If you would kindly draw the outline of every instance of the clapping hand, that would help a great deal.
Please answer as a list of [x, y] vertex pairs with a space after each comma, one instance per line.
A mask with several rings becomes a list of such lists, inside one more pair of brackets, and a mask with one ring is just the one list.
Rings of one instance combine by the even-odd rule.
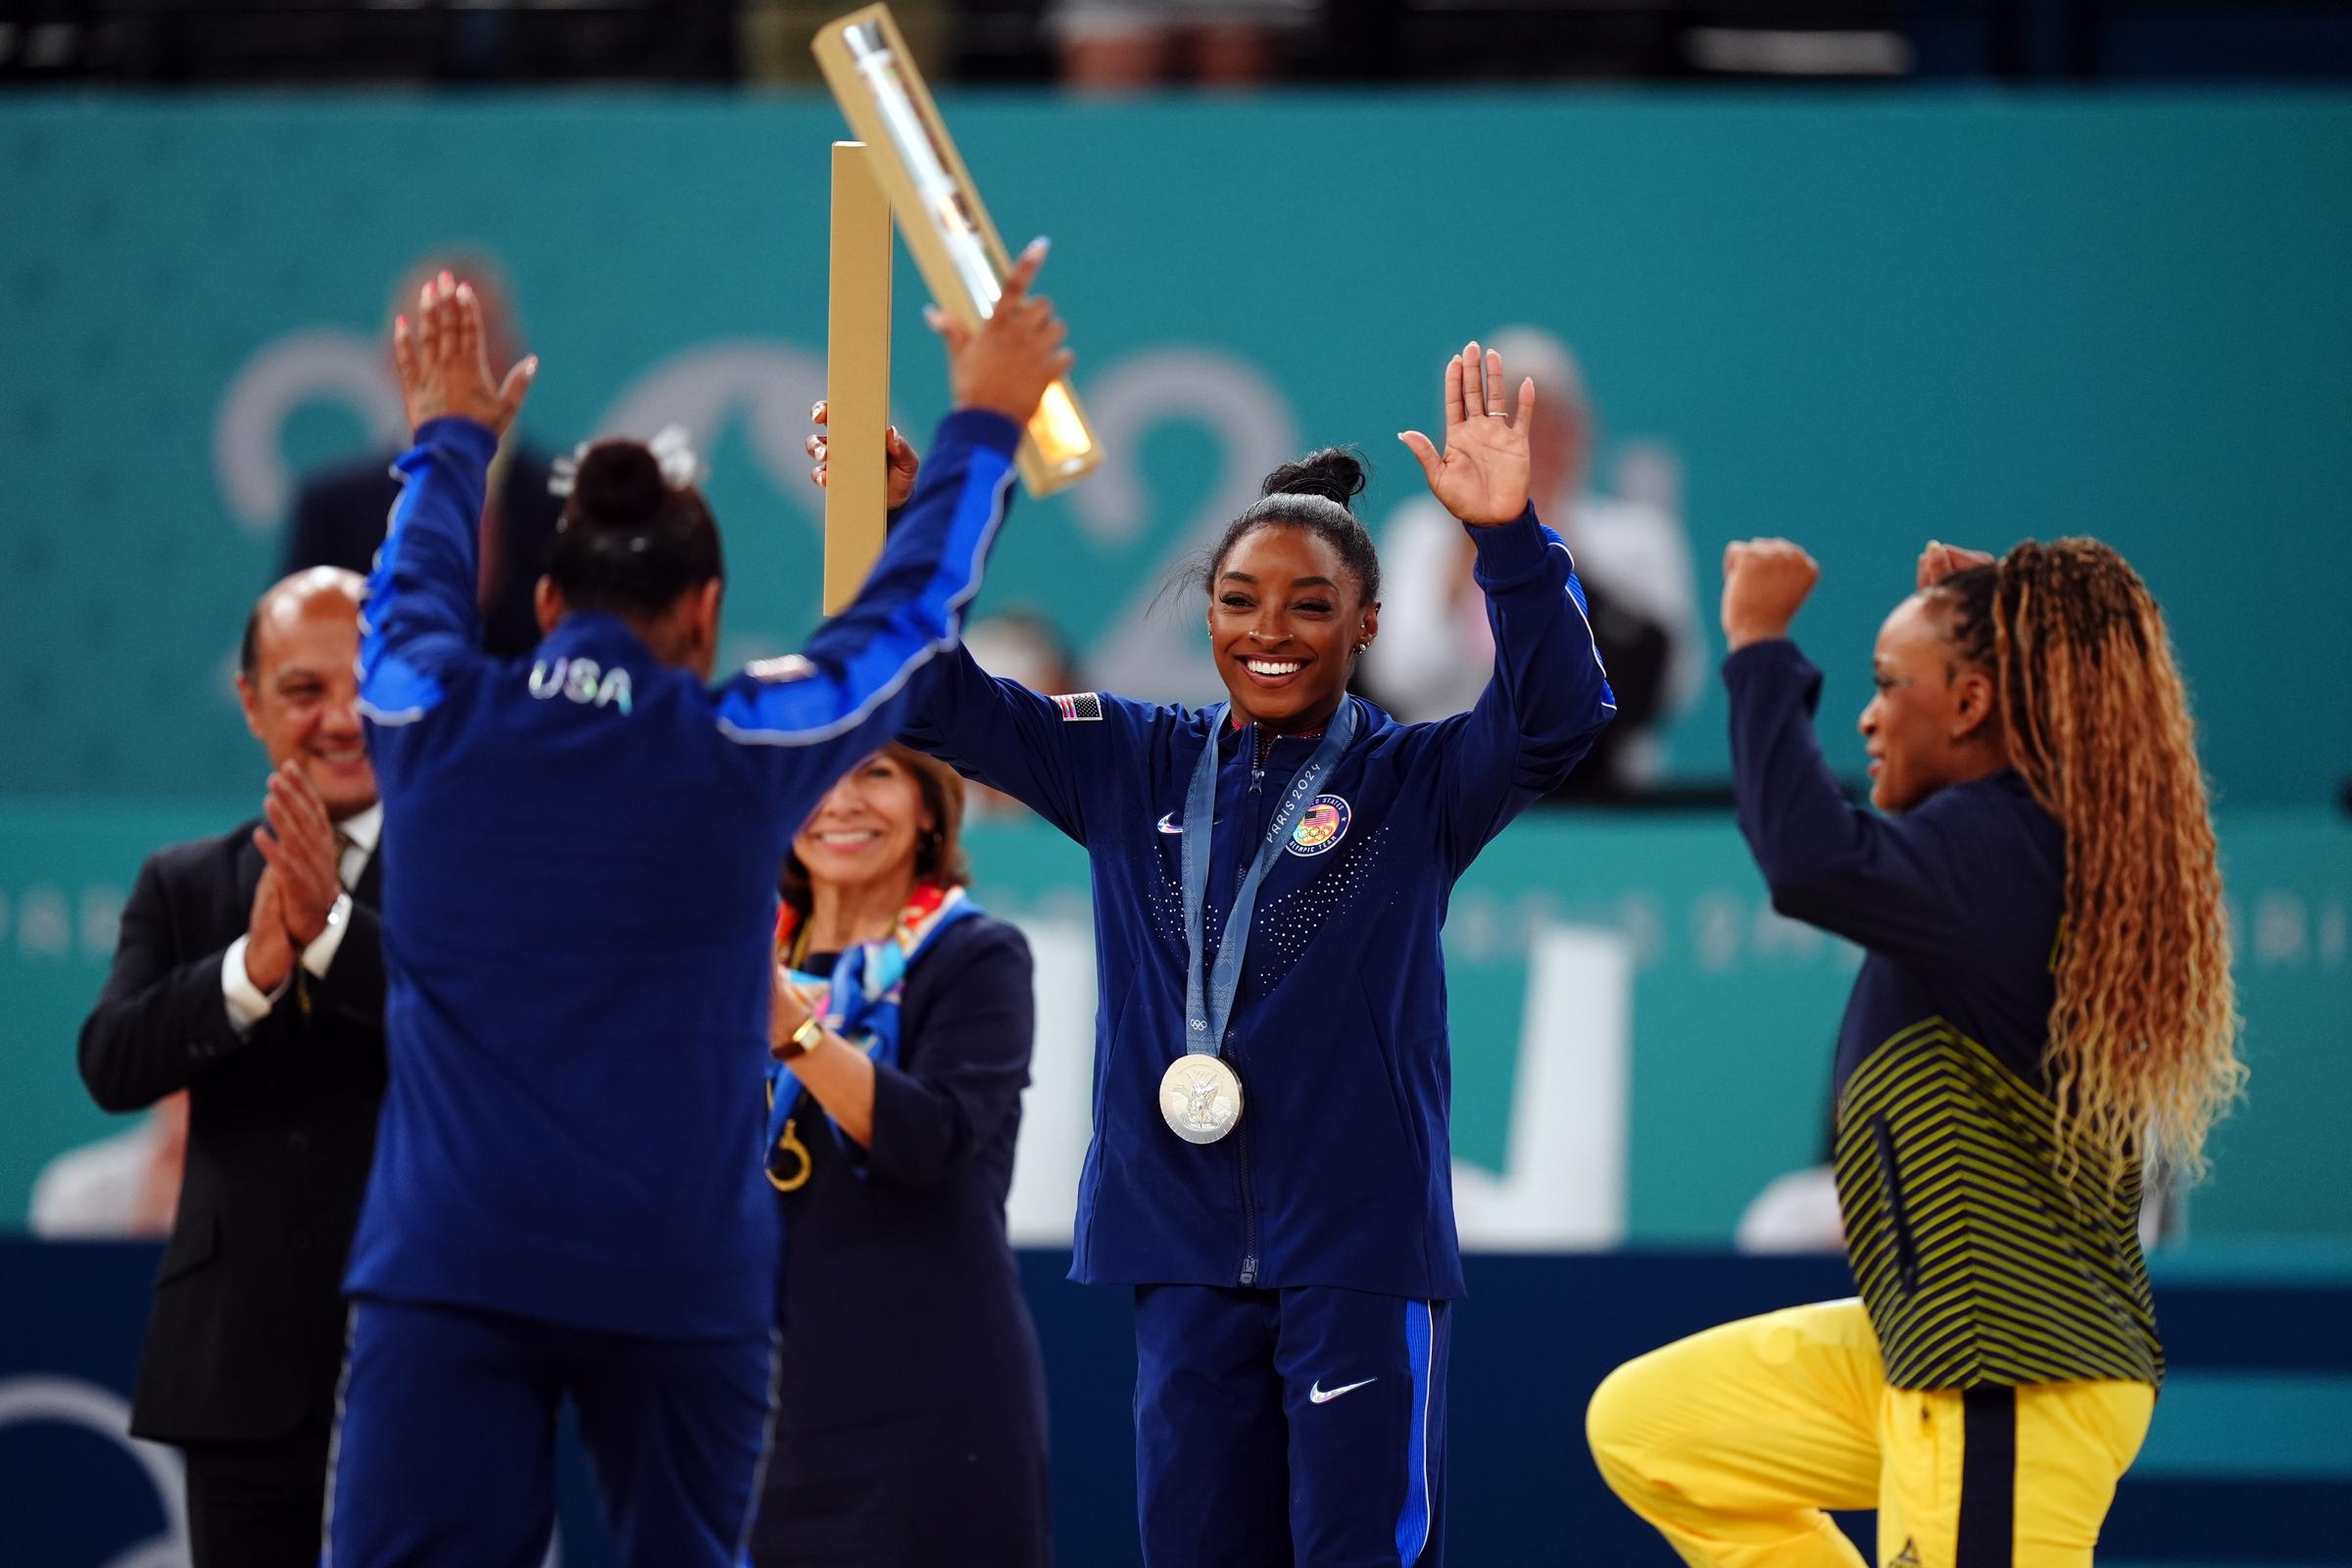
[[457, 282], [446, 270], [421, 289], [415, 323], [404, 314], [395, 321], [394, 350], [406, 414], [412, 430], [436, 417], [455, 416], [475, 420], [503, 436], [520, 407], [539, 366], [535, 356], [526, 357], [496, 381], [489, 365], [480, 305], [469, 284]]
[[[919, 457], [911, 445], [905, 440], [895, 425], [886, 427], [885, 450], [887, 466], [886, 509], [894, 512], [904, 506], [912, 492], [919, 469]], [[810, 473], [811, 480], [821, 488], [826, 484], [830, 443], [824, 433], [814, 433], [807, 439], [807, 451], [814, 461]], [[829, 404], [821, 399], [813, 405], [810, 416], [812, 422], [820, 426], [828, 425]]]
[[1447, 363], [1443, 406], [1445, 449], [1442, 455], [1427, 435], [1413, 429], [1398, 435], [1419, 462], [1433, 495], [1458, 519], [1474, 526], [1493, 526], [1515, 521], [1527, 509], [1530, 483], [1530, 436], [1537, 395], [1532, 377], [1521, 381], [1516, 414], [1506, 412], [1502, 357], [1472, 342]]
[[335, 831], [323, 801], [311, 783], [290, 760], [272, 773], [265, 806], [267, 828], [255, 830], [255, 843], [277, 879], [286, 933], [295, 948], [305, 948], [323, 931], [331, 908], [343, 892]]
[[1736, 651], [1750, 643], [1787, 636], [1793, 617], [1818, 580], [1821, 568], [1805, 551], [1787, 539], [1770, 538], [1734, 542], [1727, 546], [1724, 561], [1725, 583], [1720, 613], [1730, 649]]
[[265, 865], [250, 907], [243, 963], [248, 981], [265, 996], [274, 993], [290, 975], [297, 951], [286, 933], [279, 884], [275, 872]]
[[250, 909], [245, 963], [248, 979], [264, 994], [274, 992], [290, 974], [299, 954], [323, 931], [334, 903], [341, 893], [339, 851], [323, 800], [292, 761], [272, 771], [265, 804], [267, 826], [255, 829], [253, 839], [266, 863]]

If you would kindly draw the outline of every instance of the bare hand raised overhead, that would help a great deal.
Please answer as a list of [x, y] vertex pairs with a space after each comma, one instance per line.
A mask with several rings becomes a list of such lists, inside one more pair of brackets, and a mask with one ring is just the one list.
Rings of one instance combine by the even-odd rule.
[[403, 314], [395, 321], [394, 348], [406, 414], [412, 430], [436, 417], [455, 416], [472, 419], [503, 435], [520, 407], [539, 366], [535, 356], [526, 357], [496, 381], [488, 363], [481, 309], [470, 287], [445, 270], [421, 289], [415, 321]]
[[1399, 431], [1399, 438], [1419, 462], [1432, 492], [1457, 519], [1475, 526], [1494, 526], [1518, 519], [1528, 505], [1531, 472], [1530, 434], [1536, 402], [1534, 379], [1522, 379], [1515, 414], [1506, 410], [1504, 372], [1500, 355], [1472, 342], [1446, 367], [1443, 406], [1445, 448], [1443, 453], [1419, 430]]
[[969, 329], [935, 306], [926, 311], [926, 319], [947, 345], [952, 401], [956, 409], [986, 409], [1026, 423], [1049, 385], [1068, 373], [1075, 357], [1063, 346], [1068, 330], [1046, 298], [1027, 292], [1046, 257], [1046, 243], [1039, 239], [1024, 250], [1007, 274], [993, 314], [975, 329]]

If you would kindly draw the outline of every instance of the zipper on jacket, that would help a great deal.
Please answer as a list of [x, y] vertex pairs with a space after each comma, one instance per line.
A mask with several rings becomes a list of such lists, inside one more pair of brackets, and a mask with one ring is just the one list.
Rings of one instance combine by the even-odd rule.
[[1263, 809], [1262, 789], [1265, 776], [1265, 764], [1271, 746], [1269, 734], [1253, 723], [1250, 728], [1250, 769], [1248, 791], [1252, 803], [1250, 809], [1243, 814], [1250, 834], [1244, 839], [1242, 853], [1235, 865], [1235, 892], [1237, 897], [1243, 883], [1247, 880], [1257, 836], [1263, 830], [1259, 819]]
[[1238, 1285], [1249, 1288], [1255, 1285], [1259, 1269], [1257, 1221], [1250, 1163], [1250, 1130], [1246, 1117], [1244, 1123], [1236, 1128], [1239, 1186], [1244, 1227], [1244, 1253], [1238, 1275]]
[[[1250, 1161], [1250, 1127], [1246, 1124], [1237, 1127], [1237, 1172], [1244, 1230], [1244, 1250], [1237, 1282], [1244, 1287], [1255, 1286], [1260, 1268], [1258, 1227]], [[1280, 737], [1252, 722], [1250, 735], [1250, 766], [1249, 793], [1258, 804], [1248, 815], [1251, 835], [1244, 841], [1244, 853], [1237, 866], [1236, 892], [1247, 877], [1259, 833], [1265, 829], [1259, 819], [1263, 809], [1263, 784], [1272, 746]]]
[[1906, 1292], [1916, 1289], [1918, 1278], [1918, 1260], [1898, 1174], [1892, 1138], [1885, 1114], [1874, 1117], [1872, 1127], [1900, 1282]]

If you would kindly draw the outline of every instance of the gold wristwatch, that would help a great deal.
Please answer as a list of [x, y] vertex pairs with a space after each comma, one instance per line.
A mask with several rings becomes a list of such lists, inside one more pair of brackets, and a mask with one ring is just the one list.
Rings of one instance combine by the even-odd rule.
[[793, 1031], [777, 1054], [779, 1060], [790, 1060], [806, 1054], [823, 1038], [825, 1030], [822, 1018], [812, 1013]]

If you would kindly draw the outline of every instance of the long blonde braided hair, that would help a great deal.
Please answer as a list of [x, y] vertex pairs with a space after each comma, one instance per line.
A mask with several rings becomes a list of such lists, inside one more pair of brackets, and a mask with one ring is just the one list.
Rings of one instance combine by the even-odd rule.
[[1955, 574], [1936, 589], [1957, 606], [1953, 639], [1995, 677], [2011, 760], [2039, 803], [2063, 825], [2066, 845], [2065, 907], [2045, 1059], [2054, 1092], [2054, 1130], [2064, 1163], [2078, 1168], [2086, 1157], [2117, 1179], [2125, 1152], [2146, 1138], [2171, 1171], [2190, 1182], [2204, 1175], [2206, 1134], [2243, 1088], [2230, 956], [2207, 788], [2196, 755], [2194, 726], [2161, 612], [2138, 574], [2110, 546], [2084, 537], [2019, 544], [1996, 564]]

